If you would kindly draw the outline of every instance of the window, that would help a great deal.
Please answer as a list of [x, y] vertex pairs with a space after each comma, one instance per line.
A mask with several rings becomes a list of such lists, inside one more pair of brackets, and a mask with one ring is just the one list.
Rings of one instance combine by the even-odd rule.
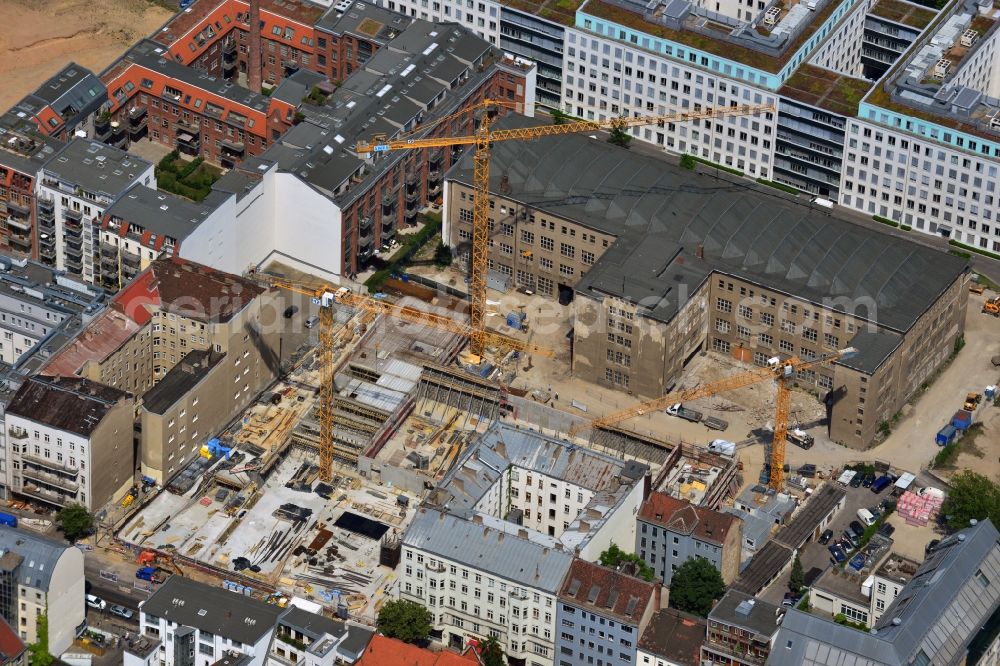
[[720, 352], [727, 353], [730, 351], [730, 343], [727, 341], [715, 338], [712, 343], [713, 350]]
[[824, 335], [824, 345], [829, 348], [833, 348], [835, 349], [839, 347], [839, 338], [836, 336], [828, 333]]
[[542, 249], [550, 251], [554, 250], [554, 242], [552, 238], [542, 236], [540, 240], [540, 244]]
[[727, 313], [732, 313], [732, 302], [726, 299], [718, 298], [717, 301], [717, 310]]
[[560, 243], [560, 251], [561, 255], [570, 258], [575, 258], [575, 248], [571, 245], [564, 243]]
[[739, 315], [745, 319], [752, 320], [753, 316], [753, 310], [751, 307], [744, 305], [740, 305], [738, 309]]
[[774, 318], [773, 314], [767, 313], [761, 313], [760, 320], [764, 325], [769, 326], [773, 326], [774, 322]]
[[716, 319], [716, 330], [721, 333], [726, 334], [730, 333], [730, 323], [726, 320], [720, 319]]
[[567, 276], [574, 276], [574, 269], [570, 266], [564, 264], [560, 264], [560, 274]]
[[773, 345], [773, 338], [770, 334], [760, 333], [758, 336], [758, 340], [760, 344], [769, 347]]

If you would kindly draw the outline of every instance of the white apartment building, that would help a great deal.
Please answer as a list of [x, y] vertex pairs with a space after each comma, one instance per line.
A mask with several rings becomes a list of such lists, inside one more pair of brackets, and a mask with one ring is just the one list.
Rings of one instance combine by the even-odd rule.
[[120, 194], [137, 183], [155, 188], [154, 168], [152, 163], [113, 147], [94, 140], [75, 138], [54, 155], [40, 172], [36, 181], [36, 197], [53, 210], [52, 214], [39, 218], [39, 234], [56, 240], [54, 255], [42, 255], [44, 263], [74, 275], [94, 285], [100, 278], [100, 229], [104, 212]]
[[48, 619], [48, 645], [50, 653], [57, 656], [68, 650], [85, 618], [84, 554], [80, 549], [42, 536], [30, 531], [0, 526], [0, 614], [27, 644], [37, 642], [37, 619], [40, 614], [46, 614]]
[[501, 5], [493, 0], [377, 0], [378, 5], [409, 16], [433, 22], [455, 22], [495, 45], [499, 45]]
[[[739, 104], [771, 104], [777, 106], [778, 96], [774, 93], [695, 66], [662, 57], [656, 57], [651, 52], [571, 27], [566, 34], [563, 95], [563, 110], [572, 115], [589, 119], [604, 120], [624, 115], [661, 115], [676, 111], [696, 111]], [[634, 137], [674, 153], [687, 153], [736, 168], [754, 177], [770, 178], [778, 114], [766, 114], [640, 127], [631, 130]]]
[[[306, 666], [332, 666], [336, 664], [353, 663], [362, 655], [373, 633], [370, 629], [318, 615], [319, 605], [296, 599], [286, 608], [256, 600], [219, 587], [213, 587], [179, 576], [172, 576], [147, 599], [140, 603], [139, 634], [125, 652], [123, 664], [127, 666], [211, 666], [215, 664], [238, 664], [242, 666], [286, 666], [291, 663]], [[300, 607], [310, 605], [310, 610]]]
[[473, 445], [432, 494], [403, 537], [399, 597], [418, 602], [431, 610], [438, 639], [452, 647], [463, 648], [470, 637], [497, 637], [509, 657], [523, 659], [528, 666], [549, 666], [555, 662], [556, 605], [560, 587], [575, 555], [592, 562], [614, 542], [627, 548], [635, 539], [635, 515], [641, 503], [646, 466], [622, 461], [503, 423], [496, 423]]
[[10, 492], [57, 509], [70, 503], [78, 503], [93, 511], [122, 496], [134, 483], [134, 457], [133, 440], [134, 400], [129, 394], [82, 378], [37, 376], [27, 379], [14, 395], [6, 409], [5, 417], [7, 456], [6, 481]]

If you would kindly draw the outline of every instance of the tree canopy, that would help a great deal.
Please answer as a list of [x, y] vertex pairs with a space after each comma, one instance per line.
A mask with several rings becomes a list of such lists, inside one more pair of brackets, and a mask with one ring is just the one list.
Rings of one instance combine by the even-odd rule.
[[712, 608], [713, 601], [721, 597], [725, 591], [726, 586], [719, 572], [711, 562], [701, 557], [695, 557], [685, 562], [674, 571], [671, 582], [669, 602], [671, 607], [705, 618]]
[[610, 132], [608, 142], [624, 148], [629, 148], [631, 143], [632, 137], [626, 130], [620, 127], [613, 127]]
[[793, 562], [793, 563], [788, 586], [790, 591], [795, 594], [799, 593], [805, 585], [805, 578], [802, 563], [797, 553]]
[[63, 532], [67, 539], [73, 542], [87, 534], [94, 527], [94, 518], [84, 506], [79, 504], [67, 504], [56, 514], [56, 522], [59, 528]]
[[655, 571], [643, 560], [636, 554], [623, 551], [613, 542], [609, 548], [600, 555], [600, 564], [606, 567], [617, 568], [624, 563], [631, 563], [635, 565], [637, 569], [637, 576], [651, 582], [656, 579]]
[[942, 506], [941, 514], [946, 517], [949, 527], [956, 529], [967, 527], [971, 519], [982, 520], [988, 518], [996, 525], [1000, 524], [1000, 487], [986, 476], [967, 470], [954, 475], [951, 480], [949, 493]]
[[429, 635], [431, 628], [432, 615], [428, 609], [421, 605], [407, 600], [392, 600], [385, 603], [380, 610], [376, 623], [377, 629], [385, 636], [398, 639], [408, 643], [416, 643], [425, 641]]
[[496, 637], [491, 635], [486, 640], [482, 642], [480, 649], [480, 655], [483, 666], [505, 666], [505, 661], [502, 647]]

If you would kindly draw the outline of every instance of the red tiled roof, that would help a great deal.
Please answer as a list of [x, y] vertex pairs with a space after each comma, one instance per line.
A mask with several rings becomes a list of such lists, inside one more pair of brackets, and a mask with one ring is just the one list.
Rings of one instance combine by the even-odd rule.
[[660, 492], [653, 492], [642, 505], [638, 516], [644, 521], [664, 526], [675, 532], [694, 536], [702, 541], [723, 545], [728, 532], [736, 522], [735, 516], [702, 507], [697, 507], [685, 501]]
[[77, 375], [88, 361], [100, 362], [106, 359], [140, 329], [140, 325], [117, 310], [108, 308], [101, 313], [72, 340], [48, 360], [39, 372], [44, 375], [67, 377]]
[[467, 650], [463, 656], [450, 651], [434, 652], [390, 638], [377, 634], [372, 639], [356, 666], [468, 666], [480, 663], [471, 650]]
[[143, 325], [150, 321], [153, 311], [166, 311], [191, 319], [216, 322], [228, 320], [265, 291], [262, 287], [247, 279], [175, 257], [164, 257], [153, 261], [150, 266], [114, 297], [113, 306], [138, 324]]
[[0, 618], [0, 664], [4, 664], [14, 660], [12, 659], [21, 654], [27, 649], [25, 645], [14, 630], [1, 616]]
[[658, 585], [607, 567], [575, 558], [565, 579], [559, 597], [563, 600], [579, 608], [586, 608], [598, 614], [617, 617], [638, 624], [643, 616], [650, 601], [656, 598]]

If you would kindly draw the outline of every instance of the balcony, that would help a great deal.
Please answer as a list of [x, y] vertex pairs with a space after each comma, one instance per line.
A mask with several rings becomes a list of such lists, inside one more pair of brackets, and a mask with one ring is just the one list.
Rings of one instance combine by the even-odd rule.
[[121, 256], [123, 264], [130, 267], [139, 268], [141, 264], [141, 260], [140, 256], [127, 251], [122, 251]]
[[23, 429], [16, 426], [11, 426], [8, 430], [8, 437], [14, 440], [27, 440], [29, 436], [28, 431]]
[[67, 503], [76, 499], [76, 494], [68, 495], [61, 492], [48, 490], [37, 485], [25, 482], [20, 492], [25, 495], [57, 507], [62, 507]]
[[440, 181], [439, 181], [429, 185], [427, 195], [428, 193], [428, 197], [435, 197], [442, 193], [442, 187]]
[[81, 260], [70, 257], [66, 257], [65, 263], [68, 271], [76, 275], [80, 275], [82, 272], [82, 264]]
[[415, 224], [418, 211], [414, 208], [413, 210], [407, 209], [404, 213], [404, 220], [408, 225]]
[[73, 493], [74, 495], [79, 488], [79, 482], [66, 478], [54, 473], [26, 466], [21, 469], [24, 480], [32, 479], [41, 488], [54, 491], [63, 490]]
[[32, 227], [29, 219], [19, 217], [9, 216], [7, 219], [7, 223], [9, 227], [30, 233]]
[[180, 152], [192, 155], [198, 155], [200, 150], [200, 132], [193, 134], [189, 131], [179, 131], [176, 136], [177, 142], [177, 147]]
[[42, 259], [43, 263], [49, 266], [54, 266], [56, 262], [56, 255], [54, 247], [42, 245], [40, 248], [40, 258]]
[[63, 215], [66, 221], [74, 221], [79, 224], [82, 220], [83, 215], [82, 211], [69, 208], [63, 209]]
[[9, 235], [8, 239], [9, 243], [22, 251], [30, 251], [32, 247], [32, 240], [30, 236]]

